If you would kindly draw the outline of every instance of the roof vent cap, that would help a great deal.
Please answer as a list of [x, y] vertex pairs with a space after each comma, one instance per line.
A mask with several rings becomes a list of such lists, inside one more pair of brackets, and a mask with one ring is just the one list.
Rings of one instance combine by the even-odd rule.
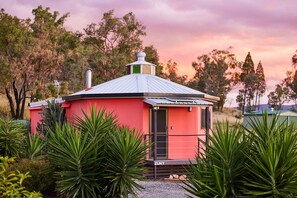
[[141, 52], [137, 53], [137, 60], [140, 61], [145, 61], [145, 59], [146, 53], [144, 52]]

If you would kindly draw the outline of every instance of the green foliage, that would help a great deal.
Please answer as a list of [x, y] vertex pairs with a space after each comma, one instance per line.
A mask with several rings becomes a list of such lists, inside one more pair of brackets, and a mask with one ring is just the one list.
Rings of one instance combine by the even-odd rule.
[[285, 121], [281, 123], [277, 115], [269, 120], [267, 112], [260, 118], [256, 118], [250, 121], [251, 129], [243, 129], [237, 126], [233, 129], [229, 127], [221, 128], [219, 124], [217, 130], [210, 139], [212, 144], [206, 145], [205, 158], [201, 159], [197, 159], [197, 165], [192, 165], [189, 170], [189, 180], [186, 184], [186, 190], [195, 196], [204, 197], [273, 197], [277, 198], [286, 197], [297, 197], [297, 190], [296, 186], [297, 182], [297, 133], [293, 126]]
[[230, 49], [225, 50], [221, 50], [213, 49], [210, 53], [201, 55], [197, 57], [197, 61], [193, 62], [192, 66], [195, 70], [196, 73], [194, 77], [188, 85], [195, 89], [199, 90], [211, 95], [219, 97], [221, 99], [216, 103], [216, 107], [218, 110], [222, 110], [226, 100], [227, 96], [231, 89], [238, 81], [238, 74], [235, 69], [238, 68], [239, 64], [235, 56]]
[[55, 132], [51, 134], [48, 142], [49, 150], [48, 154], [52, 165], [55, 167], [55, 177], [57, 181], [57, 190], [67, 197], [96, 197], [101, 186], [97, 184], [100, 177], [100, 170], [102, 146], [97, 139], [90, 139], [88, 136], [78, 132], [75, 128], [64, 124], [62, 127], [56, 127]]
[[83, 111], [83, 113], [84, 117], [82, 118], [78, 116], [75, 117], [75, 124], [74, 124], [82, 133], [86, 134], [92, 138], [107, 138], [105, 137], [112, 133], [112, 131], [116, 129], [116, 117], [114, 116], [110, 113], [106, 113], [104, 109], [99, 110], [98, 112], [96, 108], [91, 108], [90, 111], [90, 115]]
[[141, 188], [134, 180], [139, 178], [142, 171], [140, 162], [145, 155], [146, 148], [142, 143], [142, 137], [131, 131], [125, 128], [117, 128], [115, 118], [112, 114], [108, 114], [103, 110], [97, 111], [96, 108], [91, 108], [90, 114], [83, 112], [84, 118], [76, 118], [75, 128], [66, 124], [61, 127], [57, 126], [48, 139], [48, 153], [50, 161], [54, 168], [57, 187], [59, 192], [68, 197], [126, 197], [130, 194], [134, 194], [134, 188]]
[[55, 100], [51, 100], [53, 101], [47, 101], [47, 107], [43, 106], [42, 107], [42, 116], [41, 123], [38, 123], [37, 129], [36, 129], [39, 133], [45, 135], [43, 136], [48, 136], [50, 131], [56, 131], [54, 130], [57, 124], [58, 125], [62, 125], [66, 122], [65, 111], [61, 106], [61, 104], [55, 102]]
[[7, 120], [3, 119], [0, 118], [0, 155], [11, 156], [15, 156], [19, 157], [22, 152], [22, 149], [24, 144], [26, 128], [25, 125], [22, 124], [11, 120]]
[[145, 157], [146, 153], [146, 147], [142, 143], [142, 137], [137, 134], [137, 132], [133, 131], [132, 132], [126, 128], [121, 128], [116, 131], [113, 134], [106, 142], [107, 146], [107, 153], [106, 151], [107, 159], [107, 163], [105, 166], [105, 178], [109, 180], [107, 189], [109, 197], [128, 197], [129, 194], [135, 195], [134, 189], [142, 189], [143, 187], [136, 183], [135, 179], [140, 179], [143, 172], [142, 165], [140, 162]]
[[45, 146], [44, 139], [39, 136], [41, 135], [35, 134], [32, 135], [28, 134], [26, 138], [26, 148], [25, 157], [31, 160], [38, 158], [38, 157], [42, 156], [43, 153], [42, 152]]
[[163, 74], [164, 78], [166, 78], [173, 82], [174, 82], [184, 85], [186, 84], [187, 76], [188, 75], [179, 76], [177, 73], [178, 69], [177, 66], [178, 66], [176, 62], [172, 61], [172, 59], [170, 59], [167, 63], [165, 69], [166, 71], [167, 72]]
[[289, 89], [286, 87], [279, 84], [277, 84], [275, 90], [269, 93], [268, 98], [268, 102], [269, 106], [277, 110], [281, 110], [282, 108], [282, 104], [287, 101], [288, 101], [289, 97]]
[[31, 177], [29, 177], [23, 182], [23, 186], [30, 191], [34, 191], [41, 192], [48, 195], [51, 194], [55, 193], [55, 181], [53, 178], [53, 173], [50, 168], [50, 164], [49, 161], [45, 160], [36, 160], [22, 159], [10, 167], [9, 166], [9, 170], [15, 171], [19, 170], [21, 172], [26, 172], [30, 173]]
[[145, 30], [145, 26], [138, 21], [135, 16], [132, 12], [126, 14], [120, 18], [114, 16], [114, 11], [112, 10], [103, 14], [101, 21], [97, 24], [93, 23], [87, 26], [85, 29], [84, 45], [91, 50], [88, 51], [90, 52], [88, 60], [89, 67], [93, 68], [94, 79], [96, 79], [97, 83], [104, 82], [115, 78], [124, 75], [126, 71], [126, 67], [123, 67], [123, 63], [128, 63], [133, 62], [135, 58], [134, 56], [136, 52], [141, 50], [142, 46], [142, 42], [141, 37], [146, 35]]
[[250, 122], [252, 129], [247, 131], [248, 132], [253, 143], [251, 147], [251, 155], [248, 156], [249, 160], [246, 166], [246, 177], [249, 179], [245, 181], [243, 193], [248, 196], [267, 197], [296, 197], [297, 195], [297, 150], [297, 134], [292, 124], [288, 124], [286, 121], [280, 122], [278, 116], [274, 116], [270, 121], [266, 112], [261, 120], [255, 119]]
[[30, 177], [29, 172], [28, 172], [24, 174], [19, 171], [7, 171], [10, 165], [14, 162], [14, 158], [9, 158], [8, 156], [4, 157], [0, 156], [0, 191], [1, 197], [7, 198], [12, 197], [25, 197], [38, 198], [43, 196], [40, 193], [36, 192], [31, 192], [27, 191], [25, 187], [23, 185], [24, 180]]
[[233, 128], [228, 123], [222, 124], [218, 123], [215, 131], [210, 138], [211, 144], [206, 146], [205, 153], [205, 157], [201, 159], [197, 158], [197, 165], [191, 165], [189, 170], [188, 179], [186, 190], [193, 195], [204, 198], [205, 197], [220, 197], [225, 198], [232, 197], [236, 197], [240, 195], [239, 190], [241, 186], [245, 170], [245, 166], [247, 161], [245, 154], [248, 153], [248, 141], [244, 141], [244, 131], [238, 123]]

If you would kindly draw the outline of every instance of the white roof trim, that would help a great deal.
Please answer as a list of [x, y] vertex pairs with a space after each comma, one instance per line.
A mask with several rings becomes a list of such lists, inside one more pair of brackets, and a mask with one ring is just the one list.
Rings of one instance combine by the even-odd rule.
[[153, 106], [176, 106], [174, 107], [183, 106], [211, 106], [214, 104], [200, 99], [192, 98], [146, 98], [145, 97], [144, 102]]
[[[44, 105], [48, 105], [48, 103], [46, 102], [51, 101], [53, 100], [43, 100], [44, 101], [33, 102], [29, 103], [29, 106], [32, 107], [40, 107]], [[56, 103], [64, 103], [62, 102], [66, 101], [61, 98], [56, 98], [55, 100], [54, 98], [55, 102]]]

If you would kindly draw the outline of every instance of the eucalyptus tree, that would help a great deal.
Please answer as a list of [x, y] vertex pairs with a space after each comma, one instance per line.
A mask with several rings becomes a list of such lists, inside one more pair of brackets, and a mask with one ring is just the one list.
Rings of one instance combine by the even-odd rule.
[[136, 52], [140, 51], [142, 48], [142, 42], [141, 37], [146, 35], [145, 26], [138, 21], [135, 16], [132, 12], [126, 14], [121, 18], [114, 16], [114, 11], [112, 10], [103, 14], [103, 16], [99, 23], [93, 23], [87, 26], [84, 30], [85, 31], [84, 42], [85, 46], [90, 48], [91, 53], [88, 59], [89, 66], [94, 69], [94, 74], [97, 81], [96, 83], [107, 81], [123, 75], [125, 74], [126, 69], [123, 65], [134, 61]]
[[24, 115], [25, 102], [26, 98], [26, 94], [28, 91], [28, 87], [31, 75], [32, 75], [33, 71], [31, 64], [32, 51], [36, 41], [34, 39], [32, 33], [29, 28], [29, 20], [22, 20], [14, 16], [12, 16], [7, 13], [2, 9], [0, 13], [0, 66], [1, 84], [3, 88], [0, 92], [4, 92], [9, 102], [11, 117], [15, 119], [22, 119]]
[[218, 110], [222, 110], [224, 105], [226, 101], [227, 95], [231, 90], [234, 85], [237, 84], [239, 76], [237, 70], [241, 64], [236, 60], [236, 55], [232, 53], [230, 49], [225, 50], [221, 50], [214, 49], [210, 53], [202, 55], [197, 57], [197, 61], [192, 63], [192, 65], [196, 72], [194, 78], [190, 81], [189, 85], [193, 88], [203, 91], [211, 95], [218, 96], [221, 100], [217, 102], [216, 107]]

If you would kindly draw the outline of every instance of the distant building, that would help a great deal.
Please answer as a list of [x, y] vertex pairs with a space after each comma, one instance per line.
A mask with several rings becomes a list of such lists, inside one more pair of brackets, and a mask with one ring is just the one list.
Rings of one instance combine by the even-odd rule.
[[[268, 121], [272, 121], [271, 120], [275, 115], [279, 115], [279, 119], [278, 120], [279, 122], [283, 122], [285, 121], [289, 123], [293, 123], [296, 127], [297, 125], [297, 113], [289, 110], [271, 110], [267, 112], [268, 116]], [[264, 111], [262, 112], [257, 112], [245, 113], [243, 119], [243, 126], [250, 128], [250, 126], [249, 124], [251, 120], [257, 119], [261, 120], [261, 119], [263, 115]]]

